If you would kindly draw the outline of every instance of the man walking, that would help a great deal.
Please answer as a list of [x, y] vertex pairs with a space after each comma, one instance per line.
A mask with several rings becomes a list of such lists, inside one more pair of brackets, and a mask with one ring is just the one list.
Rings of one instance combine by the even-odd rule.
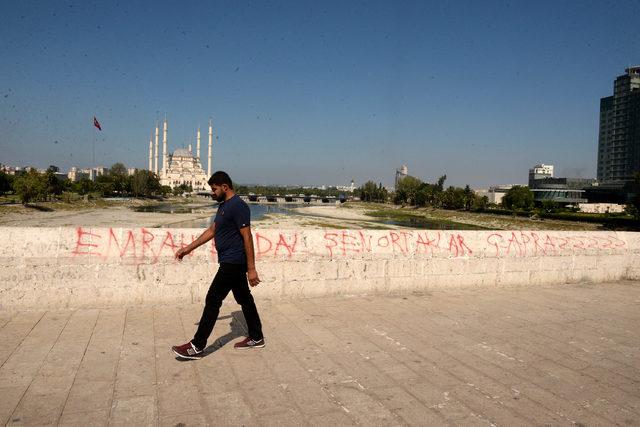
[[248, 328], [249, 336], [234, 345], [238, 350], [265, 346], [260, 319], [248, 285], [257, 286], [260, 282], [255, 266], [254, 248], [250, 225], [250, 210], [247, 204], [235, 194], [231, 179], [228, 174], [222, 171], [216, 171], [208, 181], [215, 199], [220, 203], [213, 224], [188, 246], [180, 249], [175, 254], [175, 259], [180, 260], [189, 253], [213, 238], [218, 255], [219, 269], [213, 280], [206, 297], [205, 306], [194, 338], [185, 344], [171, 348], [178, 357], [185, 359], [197, 359], [202, 357], [204, 348], [216, 322], [222, 302], [231, 290], [237, 303], [241, 306]]

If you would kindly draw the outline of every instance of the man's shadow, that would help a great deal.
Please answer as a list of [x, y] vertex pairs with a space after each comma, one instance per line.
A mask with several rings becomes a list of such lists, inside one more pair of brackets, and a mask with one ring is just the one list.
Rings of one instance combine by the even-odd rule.
[[230, 327], [230, 331], [226, 334], [220, 337], [204, 349], [203, 354], [203, 358], [210, 354], [214, 353], [219, 350], [225, 345], [231, 341], [237, 338], [246, 336], [248, 332], [247, 324], [242, 311], [236, 311], [227, 316], [224, 316], [218, 319], [226, 319], [231, 318]]
[[[219, 321], [231, 318], [230, 327], [230, 331], [226, 334], [222, 336], [206, 347], [203, 351], [202, 357], [205, 357], [218, 351], [228, 343], [237, 338], [247, 336], [248, 330], [244, 316], [242, 311], [235, 311], [229, 315], [217, 317], [216, 325], [219, 325]], [[181, 359], [176, 356], [176, 360], [186, 361], [185, 359]], [[198, 325], [199, 321], [194, 324]]]

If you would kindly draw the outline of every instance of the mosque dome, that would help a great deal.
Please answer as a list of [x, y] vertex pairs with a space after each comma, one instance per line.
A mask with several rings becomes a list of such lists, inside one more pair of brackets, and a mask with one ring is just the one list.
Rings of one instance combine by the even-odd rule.
[[189, 150], [185, 149], [176, 149], [173, 154], [174, 157], [193, 157], [191, 152]]

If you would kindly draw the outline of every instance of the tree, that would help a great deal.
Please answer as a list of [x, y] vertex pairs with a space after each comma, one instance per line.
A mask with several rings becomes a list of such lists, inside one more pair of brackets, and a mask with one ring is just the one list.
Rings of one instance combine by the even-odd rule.
[[129, 180], [132, 194], [137, 197], [146, 196], [150, 196], [151, 194], [160, 193], [162, 190], [160, 183], [156, 175], [152, 172], [145, 170], [136, 170], [133, 175], [129, 177]]
[[364, 185], [359, 188], [356, 192], [359, 196], [360, 200], [364, 201], [373, 202], [385, 202], [388, 195], [387, 191], [380, 182], [377, 186], [374, 181], [368, 180]]
[[128, 172], [124, 164], [120, 163], [116, 163], [111, 166], [109, 173], [109, 177], [113, 185], [113, 191], [117, 193], [121, 193], [125, 192], [127, 184], [128, 178]]
[[67, 178], [62, 181], [62, 188], [63, 192], [73, 192], [75, 189], [74, 182], [72, 181], [68, 178]]
[[431, 202], [432, 196], [431, 185], [427, 183], [422, 183], [418, 189], [415, 196], [415, 202], [416, 206], [425, 206]]
[[89, 179], [85, 177], [79, 181], [74, 183], [75, 192], [81, 195], [85, 195], [95, 191], [96, 187], [95, 183]]
[[412, 205], [416, 205], [416, 196], [419, 188], [423, 182], [417, 178], [411, 176], [407, 176], [399, 180], [396, 188], [395, 203], [398, 204], [402, 204], [407, 203]]
[[529, 190], [528, 186], [515, 186], [510, 189], [506, 193], [502, 200], [502, 205], [506, 208], [512, 210], [523, 210], [527, 211], [532, 209], [534, 205], [534, 197], [533, 192]]
[[136, 197], [145, 196], [147, 193], [147, 187], [149, 176], [145, 171], [140, 170], [136, 170], [134, 174], [130, 178], [131, 186], [131, 190], [132, 194]]
[[474, 200], [472, 206], [472, 210], [477, 211], [482, 211], [486, 210], [489, 203], [488, 197], [486, 196], [482, 196], [474, 195]]
[[148, 178], [147, 187], [149, 192], [148, 195], [160, 193], [162, 192], [162, 187], [160, 183], [160, 181], [158, 177], [155, 173], [148, 171], [146, 171]]
[[473, 190], [471, 190], [469, 185], [467, 184], [464, 189], [464, 209], [466, 210], [470, 210], [475, 200], [475, 194]]
[[389, 195], [387, 189], [383, 186], [381, 182], [380, 182], [378, 186], [377, 197], [377, 202], [381, 202], [383, 203], [387, 202], [388, 197]]
[[50, 166], [44, 175], [44, 179], [46, 182], [46, 191], [47, 195], [60, 195], [63, 190], [63, 182], [55, 175], [57, 167], [53, 166]]
[[14, 189], [17, 194], [25, 205], [32, 201], [44, 200], [48, 193], [48, 183], [46, 177], [42, 174], [38, 173], [35, 169], [31, 169], [30, 171], [16, 178], [14, 182]]
[[127, 176], [128, 172], [127, 169], [125, 165], [119, 162], [113, 164], [109, 170], [109, 175], [114, 176]]
[[465, 193], [463, 189], [451, 186], [446, 189], [442, 194], [442, 207], [445, 209], [461, 209], [465, 207], [466, 198]]
[[181, 184], [173, 189], [173, 194], [176, 195], [180, 195], [184, 193], [191, 193], [193, 190], [191, 185], [183, 184]]
[[0, 171], [0, 194], [5, 194], [11, 191], [12, 191], [13, 187], [14, 179], [15, 177], [4, 172], [5, 171]]
[[361, 201], [369, 202], [374, 201], [374, 197], [376, 192], [376, 185], [373, 181], [369, 180], [358, 189], [359, 197]]
[[111, 176], [105, 175], [101, 175], [96, 177], [95, 184], [95, 190], [101, 193], [102, 196], [105, 196], [113, 194], [115, 190], [115, 185], [113, 180]]

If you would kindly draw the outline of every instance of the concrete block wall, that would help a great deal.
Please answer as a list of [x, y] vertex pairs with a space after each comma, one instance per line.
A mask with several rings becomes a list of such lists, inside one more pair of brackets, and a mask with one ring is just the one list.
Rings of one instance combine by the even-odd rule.
[[[326, 295], [417, 291], [435, 288], [557, 284], [582, 281], [605, 281], [640, 278], [640, 233], [619, 232], [492, 231], [384, 230], [258, 230], [253, 231], [258, 271], [263, 283], [252, 290], [256, 298], [279, 298]], [[0, 310], [201, 302], [217, 269], [217, 255], [212, 241], [179, 262], [173, 259], [174, 251], [194, 240], [202, 230], [194, 229], [58, 228], [0, 228]]]

